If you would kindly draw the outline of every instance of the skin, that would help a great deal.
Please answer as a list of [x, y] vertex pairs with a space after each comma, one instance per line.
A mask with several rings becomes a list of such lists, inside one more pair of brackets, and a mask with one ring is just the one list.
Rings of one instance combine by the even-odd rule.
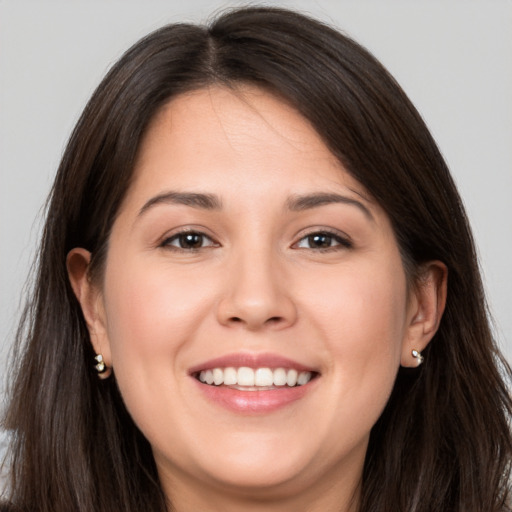
[[[446, 296], [446, 270], [439, 261], [425, 265], [420, 283], [408, 284], [395, 238], [387, 215], [331, 154], [309, 123], [290, 107], [266, 92], [248, 86], [233, 91], [214, 86], [174, 98], [153, 120], [143, 140], [135, 168], [135, 177], [112, 229], [103, 281], [97, 284], [88, 279], [89, 252], [78, 247], [68, 254], [69, 276], [86, 318], [94, 347], [113, 371], [130, 414], [152, 446], [163, 488], [177, 511], [357, 511], [360, 481], [370, 431], [388, 400], [399, 366], [418, 366], [411, 349], [423, 350], [437, 329]], [[270, 413], [249, 415], [230, 411], [207, 399], [187, 371], [195, 365], [218, 356], [239, 352], [279, 354], [316, 369], [320, 375], [302, 399]], [[214, 210], [167, 202], [147, 202], [170, 191], [216, 194], [222, 203], [222, 209]], [[328, 203], [297, 211], [287, 208], [291, 197], [319, 192], [339, 194], [354, 202]], [[202, 248], [181, 248], [176, 233], [187, 228], [204, 234]], [[312, 242], [308, 235], [324, 232], [325, 250]]]

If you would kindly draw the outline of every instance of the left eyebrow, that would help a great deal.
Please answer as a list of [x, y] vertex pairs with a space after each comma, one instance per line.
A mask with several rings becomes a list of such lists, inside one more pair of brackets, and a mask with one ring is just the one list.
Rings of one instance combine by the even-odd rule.
[[189, 206], [189, 207], [206, 210], [220, 210], [222, 206], [221, 200], [216, 195], [212, 194], [170, 191], [151, 198], [143, 205], [138, 214], [138, 218], [155, 206], [161, 204], [172, 204]]
[[341, 203], [357, 207], [369, 219], [373, 221], [375, 220], [369, 209], [361, 202], [353, 198], [335, 193], [326, 193], [320, 192], [303, 195], [294, 195], [287, 200], [287, 206], [289, 210], [298, 212], [330, 204]]

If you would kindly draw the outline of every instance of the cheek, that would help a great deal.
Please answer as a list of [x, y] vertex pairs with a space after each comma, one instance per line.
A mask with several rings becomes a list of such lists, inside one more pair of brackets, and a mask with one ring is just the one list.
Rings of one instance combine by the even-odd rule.
[[385, 272], [375, 271], [371, 268], [361, 268], [359, 272], [350, 272], [341, 279], [325, 283], [325, 296], [330, 299], [317, 302], [318, 306], [311, 315], [317, 329], [323, 330], [324, 349], [330, 358], [329, 374], [332, 378], [333, 407], [336, 412], [331, 416], [332, 423], [327, 427], [333, 438], [342, 430], [349, 444], [356, 444], [362, 431], [368, 433], [380, 416], [388, 400], [395, 381], [400, 362], [401, 349], [406, 327], [406, 281], [402, 273], [388, 267]]
[[314, 282], [305, 281], [304, 286], [311, 292], [302, 294], [305, 310], [310, 310], [310, 321], [316, 324], [318, 328], [324, 330], [325, 336], [333, 344], [330, 348], [336, 351], [366, 354], [374, 350], [387, 352], [394, 347], [400, 346], [404, 333], [407, 312], [406, 293], [406, 281], [400, 263], [396, 269], [389, 265], [367, 265], [355, 269], [351, 267], [343, 268], [336, 274], [327, 271], [324, 276], [316, 274]]
[[339, 276], [328, 276], [306, 286], [316, 292], [305, 295], [304, 311], [309, 311], [309, 320], [324, 341], [322, 348], [330, 366], [329, 370], [336, 381], [335, 389], [339, 389], [346, 399], [341, 403], [377, 403], [381, 408], [386, 401], [393, 385], [400, 362], [401, 352], [407, 324], [406, 281], [400, 263], [395, 267], [391, 266], [373, 265], [340, 272]]
[[184, 346], [194, 345], [200, 319], [205, 318], [212, 308], [211, 283], [205, 283], [191, 272], [176, 272], [171, 266], [151, 264], [133, 258], [111, 267], [105, 287], [105, 303], [107, 322], [107, 335], [110, 346], [115, 377], [125, 404], [133, 419], [145, 436], [155, 445], [163, 432], [169, 432], [175, 423], [174, 411], [180, 411], [182, 416], [188, 418], [193, 416], [183, 412], [183, 407], [188, 407], [180, 399], [180, 392], [187, 369], [183, 361]]
[[145, 369], [154, 373], [161, 366], [169, 374], [169, 364], [179, 365], [175, 357], [182, 345], [191, 339], [198, 321], [211, 306], [211, 295], [208, 288], [185, 272], [178, 273], [161, 265], [150, 266], [146, 262], [134, 260], [117, 266], [112, 265], [105, 287], [107, 291], [105, 297], [108, 337], [111, 349], [114, 369], [118, 378], [122, 378], [121, 372], [133, 375], [136, 371], [142, 379], [148, 376], [141, 374]]

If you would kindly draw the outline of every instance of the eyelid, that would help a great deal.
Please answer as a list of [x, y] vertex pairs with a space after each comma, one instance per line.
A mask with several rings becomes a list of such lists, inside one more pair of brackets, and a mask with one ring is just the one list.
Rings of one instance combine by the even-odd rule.
[[[339, 230], [329, 227], [321, 226], [315, 226], [303, 231], [296, 236], [296, 241], [290, 246], [295, 249], [305, 249], [318, 252], [331, 250], [348, 249], [353, 247], [353, 243], [350, 237], [345, 233]], [[158, 247], [179, 251], [188, 252], [192, 252], [213, 247], [219, 247], [222, 245], [211, 235], [206, 233], [204, 227], [194, 226], [183, 226], [165, 234], [158, 243]], [[326, 235], [332, 237], [338, 244], [328, 247], [304, 248], [298, 246], [303, 240], [314, 235]], [[177, 240], [180, 235], [197, 234], [210, 242], [206, 245], [196, 248], [186, 248], [171, 244], [171, 242]]]
[[[301, 249], [305, 249], [313, 251], [327, 251], [340, 249], [350, 249], [354, 246], [352, 239], [345, 233], [336, 229], [319, 226], [317, 227], [313, 227], [297, 235], [297, 241], [292, 244], [292, 248]], [[316, 234], [321, 234], [330, 236], [336, 240], [339, 244], [326, 248], [304, 248], [298, 247], [298, 244], [305, 239]]]
[[[165, 249], [187, 252], [192, 252], [213, 247], [219, 247], [220, 243], [216, 241], [213, 236], [205, 232], [204, 228], [192, 226], [178, 228], [165, 234], [158, 244], [158, 247]], [[175, 245], [171, 245], [170, 241], [177, 240], [180, 235], [194, 234], [199, 235], [211, 242], [209, 244], [198, 248], [183, 248]]]

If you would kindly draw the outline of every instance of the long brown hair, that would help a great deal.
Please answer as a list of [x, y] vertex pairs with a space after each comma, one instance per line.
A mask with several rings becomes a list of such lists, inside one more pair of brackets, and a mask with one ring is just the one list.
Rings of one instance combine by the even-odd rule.
[[35, 286], [18, 333], [18, 357], [5, 426], [13, 432], [11, 459], [11, 502], [21, 511], [59, 512], [167, 511], [149, 444], [131, 420], [113, 378], [101, 382], [93, 372], [93, 352], [81, 310], [68, 282], [65, 260], [69, 249], [80, 246], [92, 252], [91, 275], [101, 275], [110, 231], [129, 184], [139, 143], [150, 120], [168, 100], [176, 95], [214, 83], [232, 87], [247, 82], [271, 91], [295, 107], [316, 129], [332, 152], [387, 212], [394, 229], [408, 276], [412, 280], [423, 262], [436, 259], [445, 263], [449, 272], [448, 299], [441, 326], [425, 353], [425, 364], [417, 371], [400, 370], [388, 405], [372, 431], [363, 474], [361, 512], [503, 512], [506, 508], [512, 447], [509, 423], [512, 407], [506, 384], [511, 374], [493, 342], [472, 237], [461, 201], [440, 152], [415, 108], [385, 69], [361, 46], [322, 23], [287, 10], [255, 7], [226, 12], [207, 26], [173, 24], [156, 31], [133, 46], [108, 73], [86, 107], [68, 143], [47, 205], [47, 219], [40, 248]]

